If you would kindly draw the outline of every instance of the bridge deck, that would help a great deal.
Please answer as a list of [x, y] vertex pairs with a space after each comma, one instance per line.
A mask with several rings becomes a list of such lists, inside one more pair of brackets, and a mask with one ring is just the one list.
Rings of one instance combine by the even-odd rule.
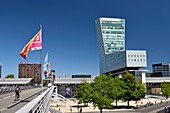
[[[17, 107], [16, 105], [19, 105], [20, 102], [20, 105], [21, 105], [21, 101], [22, 103], [25, 103], [23, 106], [26, 104], [26, 101], [24, 102], [24, 100], [37, 93], [41, 91], [43, 89], [41, 88], [32, 88], [34, 89], [30, 89], [21, 91], [20, 96], [20, 100], [18, 101], [14, 101], [15, 97], [15, 93], [13, 92], [5, 94], [1, 94], [0, 97], [0, 111], [3, 113], [8, 113], [7, 111], [9, 111], [9, 110], [14, 108], [14, 106], [16, 107], [15, 110], [15, 111], [11, 111], [13, 112], [17, 111], [17, 110], [21, 108], [22, 107], [20, 106], [19, 106]], [[27, 101], [31, 101], [29, 100], [31, 99], [27, 100]], [[8, 112], [10, 113], [12, 113], [10, 112]]]

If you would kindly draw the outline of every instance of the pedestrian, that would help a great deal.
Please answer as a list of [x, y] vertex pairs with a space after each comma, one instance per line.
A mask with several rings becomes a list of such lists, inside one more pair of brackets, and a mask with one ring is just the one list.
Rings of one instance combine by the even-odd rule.
[[82, 113], [82, 108], [80, 108], [80, 113]]
[[164, 109], [165, 113], [166, 113], [167, 109], [166, 106]]
[[18, 85], [17, 84], [15, 91], [15, 100], [19, 100], [20, 96], [20, 89]]
[[137, 103], [136, 108], [138, 108], [138, 104]]
[[70, 112], [72, 113], [72, 108], [70, 106]]

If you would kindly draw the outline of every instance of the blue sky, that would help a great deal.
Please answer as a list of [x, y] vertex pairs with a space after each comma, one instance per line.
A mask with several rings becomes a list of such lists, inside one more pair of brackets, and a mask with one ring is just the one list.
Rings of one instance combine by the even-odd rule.
[[71, 74], [86, 74], [99, 75], [99, 61], [95, 25], [95, 20], [100, 17], [126, 18], [126, 49], [143, 49], [147, 51], [148, 65], [147, 69], [151, 70], [151, 65], [154, 63], [170, 63], [170, 24], [170, 1], [168, 0], [95, 0], [26, 0], [0, 0], [0, 5], [0, 65], [2, 65], [2, 78], [8, 74], [14, 74], [16, 78], [18, 75], [18, 63], [23, 62], [40, 63], [40, 55], [39, 51], [30, 52], [26, 62], [19, 54], [20, 52], [25, 45], [39, 30], [39, 25], [42, 24], [43, 28], [43, 60], [44, 62], [45, 53], [49, 52], [49, 59], [51, 63], [51, 67], [56, 70], [56, 74], [62, 73]]

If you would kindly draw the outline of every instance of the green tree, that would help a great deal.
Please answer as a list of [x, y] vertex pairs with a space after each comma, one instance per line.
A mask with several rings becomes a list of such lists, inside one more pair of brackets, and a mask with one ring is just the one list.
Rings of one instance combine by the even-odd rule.
[[[132, 100], [139, 100], [145, 96], [145, 89], [144, 85], [140, 82], [137, 82], [135, 76], [131, 75], [133, 74], [126, 73], [126, 74], [123, 79], [117, 78], [119, 77], [112, 78], [111, 76], [101, 75], [96, 77], [93, 82], [89, 83], [88, 83], [85, 81], [82, 83], [80, 85], [76, 90], [76, 95], [79, 100], [84, 103], [89, 103], [87, 102], [93, 103], [94, 107], [98, 107], [100, 109], [100, 113], [102, 113], [102, 109], [104, 108], [108, 108], [112, 107], [112, 102], [115, 100], [122, 100], [128, 101], [128, 107], [129, 105], [129, 101]], [[116, 105], [117, 105], [117, 101], [116, 101]]]
[[92, 92], [92, 89], [90, 83], [88, 83], [85, 81], [83, 81], [76, 89], [76, 96], [79, 100], [81, 102], [85, 104], [88, 104], [89, 103], [91, 98], [90, 97], [92, 96], [90, 96]]
[[134, 91], [136, 98], [135, 96], [135, 100], [139, 100], [143, 98], [144, 98], [147, 93], [146, 94], [146, 89], [144, 84], [142, 84], [142, 81], [137, 81], [136, 88], [135, 89], [135, 93]]
[[14, 78], [14, 74], [9, 74], [4, 78]]
[[100, 75], [95, 78], [93, 82], [89, 83], [88, 83], [85, 81], [78, 86], [80, 87], [77, 87], [76, 92], [76, 96], [80, 101], [81, 102], [86, 103], [91, 102], [89, 103], [93, 103], [94, 107], [98, 107], [100, 109], [100, 113], [102, 113], [102, 109], [104, 108], [108, 108], [112, 107], [111, 103], [117, 98], [117, 94], [116, 93], [120, 94], [119, 90], [116, 90], [119, 88], [116, 88], [116, 84], [117, 80], [113, 81], [113, 79], [110, 75], [109, 77], [105, 75]]
[[129, 101], [134, 100], [139, 100], [143, 98], [144, 98], [145, 94], [146, 94], [144, 85], [140, 82], [137, 82], [135, 76], [127, 72], [123, 78], [123, 80], [125, 83], [124, 89], [125, 91], [123, 96], [123, 100], [127, 101], [128, 107], [129, 105]]
[[110, 108], [112, 105], [111, 104], [113, 101], [112, 97], [111, 99], [110, 96], [111, 93], [110, 88], [111, 90], [110, 86], [112, 85], [110, 85], [112, 78], [110, 77], [105, 76], [107, 75], [101, 75], [96, 77], [95, 76], [94, 82], [91, 83], [92, 91], [91, 100], [94, 106], [94, 107], [98, 107], [100, 109], [100, 113], [102, 113], [102, 109], [105, 108]]
[[165, 82], [161, 83], [161, 91], [166, 98], [168, 98], [170, 95], [170, 84]]
[[111, 80], [111, 84], [110, 82], [111, 86], [110, 85], [111, 90], [110, 88], [111, 94], [110, 95], [113, 100], [116, 100], [116, 107], [117, 105], [117, 100], [122, 100], [125, 90], [125, 88], [124, 90], [125, 85], [124, 81], [118, 77], [113, 78]]

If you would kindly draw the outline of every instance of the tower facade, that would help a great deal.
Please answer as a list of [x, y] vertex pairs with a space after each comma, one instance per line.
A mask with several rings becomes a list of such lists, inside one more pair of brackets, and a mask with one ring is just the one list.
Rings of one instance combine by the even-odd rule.
[[118, 51], [124, 51], [125, 49], [125, 19], [113, 18], [99, 18], [98, 20], [97, 18], [96, 24], [97, 34], [99, 46], [99, 50], [103, 50], [104, 51], [100, 51], [103, 52], [106, 54], [110, 54]]
[[[121, 55], [125, 56], [124, 52], [122, 51], [125, 51], [125, 19], [113, 18], [100, 18], [96, 20], [96, 29], [98, 45], [99, 54], [100, 62], [100, 72], [101, 74], [106, 72], [106, 70], [108, 70], [107, 66], [111, 65], [108, 57], [112, 57], [123, 56]], [[114, 56], [110, 54], [115, 53]], [[123, 52], [120, 52], [121, 51]]]
[[144, 50], [126, 50], [125, 47], [125, 19], [115, 18], [100, 18], [96, 20], [96, 30], [98, 46], [100, 62], [100, 74], [113, 74], [128, 70], [139, 70], [140, 67], [145, 67], [147, 66], [146, 59], [146, 51]]

